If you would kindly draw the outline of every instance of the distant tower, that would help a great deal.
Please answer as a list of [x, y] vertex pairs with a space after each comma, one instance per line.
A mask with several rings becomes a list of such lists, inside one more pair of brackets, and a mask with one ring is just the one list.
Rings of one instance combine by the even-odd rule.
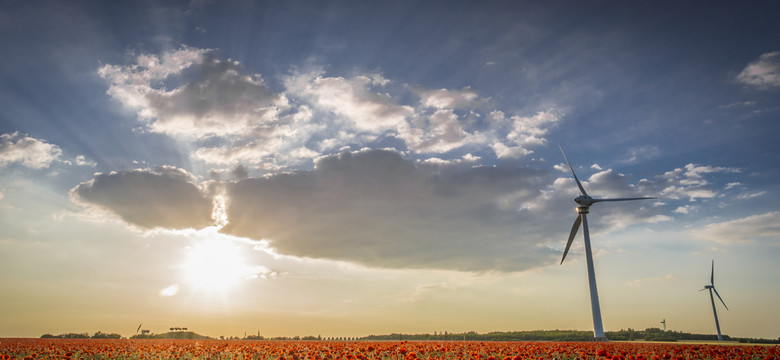
[[659, 322], [662, 323], [664, 328], [663, 329], [665, 332], [666, 330], [666, 321], [664, 318], [663, 321]]

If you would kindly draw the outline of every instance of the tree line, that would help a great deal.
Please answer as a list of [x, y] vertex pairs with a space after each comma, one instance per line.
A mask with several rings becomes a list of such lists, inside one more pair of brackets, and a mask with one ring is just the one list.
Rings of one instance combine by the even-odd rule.
[[[557, 330], [512, 331], [508, 332], [492, 332], [481, 334], [472, 331], [463, 333], [450, 333], [446, 332], [430, 334], [405, 334], [369, 335], [358, 340], [408, 340], [431, 341], [531, 341], [591, 341], [593, 337], [593, 331], [567, 330]], [[626, 330], [604, 332], [607, 339], [614, 341], [668, 341], [672, 342], [690, 340], [718, 341], [716, 334], [698, 334], [675, 331], [667, 331], [656, 328], [648, 328], [644, 330], [635, 330], [630, 328]], [[727, 341], [736, 341], [742, 343], [780, 343], [780, 338], [774, 339], [736, 338], [723, 334], [723, 339]]]
[[[242, 338], [219, 336], [220, 340], [285, 340], [340, 341], [379, 341], [383, 340], [396, 341], [413, 340], [422, 341], [590, 341], [594, 338], [592, 331], [569, 330], [557, 330], [548, 330], [521, 331], [478, 333], [473, 331], [461, 333], [437, 332], [433, 334], [406, 334], [396, 333], [381, 335], [371, 335], [363, 337], [324, 337], [320, 336], [264, 337], [259, 334], [246, 336]], [[699, 334], [662, 330], [658, 328], [648, 328], [644, 330], [629, 329], [605, 332], [606, 337], [613, 341], [667, 341], [672, 342], [690, 340], [717, 341], [717, 335], [711, 334]], [[176, 331], [160, 334], [137, 334], [130, 337], [132, 339], [213, 339], [181, 328]], [[98, 331], [92, 335], [88, 333], [66, 333], [57, 335], [45, 334], [40, 338], [87, 339], [119, 339], [123, 337], [119, 334]], [[780, 344], [780, 338], [774, 339], [737, 338], [723, 334], [723, 339], [727, 341], [736, 341], [742, 343], [759, 343]]]
[[123, 337], [119, 334], [113, 333], [104, 333], [100, 331], [96, 331], [91, 337], [88, 332], [80, 333], [65, 333], [57, 335], [47, 334], [42, 335], [41, 338], [50, 338], [73, 339], [84, 339], [88, 338], [95, 339], [120, 339]]

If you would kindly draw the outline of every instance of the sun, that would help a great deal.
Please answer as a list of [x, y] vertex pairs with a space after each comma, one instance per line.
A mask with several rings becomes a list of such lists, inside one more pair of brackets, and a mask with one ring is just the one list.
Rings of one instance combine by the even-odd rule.
[[188, 248], [186, 259], [182, 266], [187, 281], [197, 290], [214, 291], [225, 291], [236, 286], [243, 280], [251, 277], [250, 269], [239, 247], [234, 242], [223, 239], [206, 239]]

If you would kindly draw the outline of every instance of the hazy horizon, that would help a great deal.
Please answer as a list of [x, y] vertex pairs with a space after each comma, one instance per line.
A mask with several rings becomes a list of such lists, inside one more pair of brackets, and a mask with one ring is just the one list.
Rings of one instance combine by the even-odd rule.
[[142, 321], [149, 329], [185, 326], [204, 334], [351, 337], [383, 333], [483, 332], [546, 329], [593, 329], [581, 231], [562, 266], [559, 262], [574, 219], [578, 189], [558, 147], [562, 147], [588, 193], [596, 197], [657, 197], [653, 200], [593, 204], [588, 218], [605, 331], [659, 327], [665, 318], [668, 330], [712, 334], [716, 331], [707, 286], [713, 259], [716, 288], [729, 308], [717, 307], [722, 333], [735, 337], [780, 338], [778, 261], [780, 257], [780, 166], [780, 105], [780, 4], [691, 2], [617, 3], [565, 1], [553, 4], [527, 2], [197, 1], [164, 2], [6, 2], [0, 5], [0, 242], [0, 337], [33, 337], [79, 331], [126, 334]]

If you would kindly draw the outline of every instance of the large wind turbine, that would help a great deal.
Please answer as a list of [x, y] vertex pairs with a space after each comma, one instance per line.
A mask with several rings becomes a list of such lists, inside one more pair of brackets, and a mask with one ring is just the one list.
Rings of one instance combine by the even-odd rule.
[[575, 220], [570, 233], [567, 244], [565, 248], [561, 262], [562, 264], [579, 229], [581, 222], [583, 227], [585, 254], [586, 252], [587, 269], [590, 291], [591, 302], [594, 327], [594, 337], [598, 340], [606, 340], [603, 329], [595, 276], [587, 219], [590, 206], [599, 202], [638, 200], [647, 199], [654, 199], [654, 197], [621, 198], [609, 199], [595, 199], [588, 195], [577, 177], [562, 148], [559, 147], [570, 169], [580, 191], [581, 195], [574, 200], [579, 206], [576, 208], [579, 215]]
[[715, 320], [716, 327], [718, 334], [718, 340], [722, 342], [722, 337], [715, 305], [713, 294], [713, 291], [717, 296], [726, 309], [729, 310], [725, 303], [720, 296], [714, 286], [714, 260], [712, 261], [711, 278], [711, 282], [709, 285], [705, 285], [700, 291], [708, 290], [711, 298], [712, 307]]

